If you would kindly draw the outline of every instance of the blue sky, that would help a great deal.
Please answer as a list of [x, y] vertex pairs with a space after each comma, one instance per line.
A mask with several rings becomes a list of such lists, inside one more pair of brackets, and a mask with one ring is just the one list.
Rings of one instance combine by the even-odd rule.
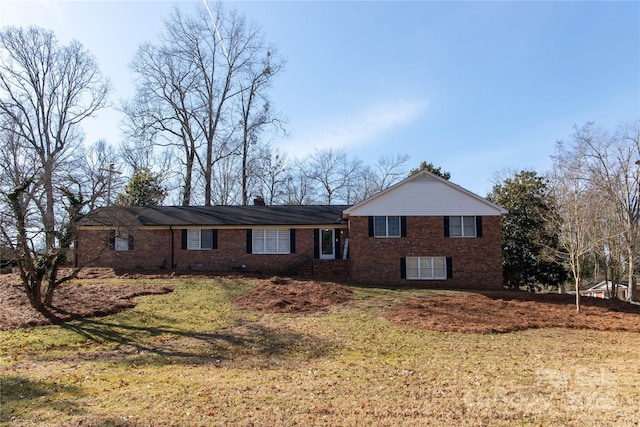
[[[482, 196], [486, 195], [497, 172], [525, 168], [544, 172], [550, 166], [555, 140], [570, 138], [574, 126], [590, 121], [611, 130], [621, 122], [640, 118], [640, 2], [269, 2], [229, 2], [262, 28], [267, 41], [275, 45], [288, 64], [272, 89], [273, 105], [287, 118], [290, 138], [273, 140], [273, 145], [293, 155], [303, 156], [315, 148], [342, 148], [368, 163], [374, 163], [380, 155], [410, 154], [410, 168], [425, 160], [451, 172], [452, 181]], [[140, 43], [154, 40], [174, 5], [188, 12], [201, 2], [108, 1], [38, 2], [0, 1], [0, 25], [37, 25], [53, 30], [64, 44], [75, 37], [95, 55], [104, 74], [110, 78], [115, 89], [111, 99], [114, 105], [134, 92], [128, 65]], [[88, 143], [104, 137], [112, 145], [118, 145], [120, 113], [110, 108], [84, 126]]]

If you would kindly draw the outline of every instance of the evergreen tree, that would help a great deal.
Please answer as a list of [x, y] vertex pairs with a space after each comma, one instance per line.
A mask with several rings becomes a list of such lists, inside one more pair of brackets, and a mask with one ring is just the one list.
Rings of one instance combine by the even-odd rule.
[[160, 175], [152, 172], [148, 168], [143, 168], [135, 171], [131, 179], [122, 192], [118, 196], [116, 200], [116, 204], [127, 206], [157, 206], [162, 204], [166, 195], [166, 189], [160, 184]]
[[433, 163], [424, 161], [422, 161], [418, 168], [411, 169], [408, 176], [412, 176], [423, 170], [427, 170], [427, 171], [445, 179], [446, 180], [450, 180], [450, 173], [446, 171], [442, 172], [441, 167], [436, 167]]
[[526, 286], [532, 291], [539, 284], [558, 286], [567, 280], [567, 270], [548, 256], [549, 248], [558, 248], [558, 235], [549, 226], [548, 218], [554, 214], [549, 198], [546, 180], [534, 171], [522, 171], [509, 178], [505, 179], [503, 183], [495, 185], [487, 199], [507, 209], [510, 213], [502, 219], [503, 264], [504, 286], [517, 290], [521, 286]]

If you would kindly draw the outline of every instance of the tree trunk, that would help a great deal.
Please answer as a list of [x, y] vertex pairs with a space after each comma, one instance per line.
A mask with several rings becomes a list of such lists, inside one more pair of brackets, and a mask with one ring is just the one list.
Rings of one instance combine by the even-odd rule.
[[581, 300], [580, 289], [581, 281], [579, 277], [576, 277], [575, 281], [576, 295], [576, 312], [580, 312], [581, 305]]
[[627, 300], [630, 301], [637, 302], [638, 300], [636, 292], [636, 282], [634, 274], [634, 256], [635, 248], [631, 246], [628, 251], [628, 293]]

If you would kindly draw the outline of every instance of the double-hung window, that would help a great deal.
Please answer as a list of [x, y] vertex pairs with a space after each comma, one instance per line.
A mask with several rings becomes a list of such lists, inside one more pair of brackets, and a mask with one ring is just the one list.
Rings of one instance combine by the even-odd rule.
[[291, 229], [252, 229], [252, 253], [257, 254], [287, 254], [291, 253]]
[[448, 219], [449, 223], [448, 225], [449, 237], [478, 237], [477, 222], [478, 217], [474, 216], [449, 216]]
[[407, 257], [405, 262], [406, 268], [406, 279], [415, 280], [442, 280], [447, 279], [447, 261], [446, 257]]
[[192, 250], [213, 249], [213, 229], [196, 229], [194, 230], [187, 230], [187, 250]]
[[211, 229], [184, 229], [182, 232], [182, 249], [193, 250], [209, 250], [217, 248], [217, 230]]
[[373, 216], [373, 237], [401, 237], [401, 216]]

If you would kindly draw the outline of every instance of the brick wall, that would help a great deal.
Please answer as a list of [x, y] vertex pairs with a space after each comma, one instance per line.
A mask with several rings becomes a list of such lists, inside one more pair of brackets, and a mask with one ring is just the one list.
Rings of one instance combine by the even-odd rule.
[[314, 256], [314, 229], [296, 229], [295, 238], [295, 254], [255, 254], [247, 253], [247, 237], [245, 229], [217, 229], [217, 249], [207, 250], [182, 250], [181, 229], [143, 229], [121, 230], [133, 234], [134, 238], [133, 250], [123, 251], [110, 249], [108, 245], [109, 230], [95, 230], [81, 229], [79, 233], [77, 249], [77, 261], [79, 265], [108, 267], [124, 269], [140, 269], [151, 270], [172, 268], [171, 235], [173, 231], [173, 267], [178, 270], [241, 271], [266, 274], [292, 271], [306, 263], [310, 263]]
[[[308, 264], [314, 257], [314, 240], [313, 229], [296, 229], [296, 254], [255, 255], [246, 253], [246, 229], [218, 229], [217, 250], [181, 250], [181, 229], [173, 230], [173, 258], [174, 268], [180, 270], [241, 271], [266, 274], [280, 274], [285, 271], [308, 273], [317, 278], [341, 279], [335, 275], [344, 275], [343, 280], [356, 283], [398, 286], [414, 286], [456, 288], [500, 289], [502, 284], [502, 259], [500, 217], [483, 217], [483, 236], [478, 238], [444, 238], [443, 217], [407, 217], [407, 238], [374, 238], [368, 236], [368, 217], [350, 217], [349, 230], [344, 230], [340, 238], [342, 252], [346, 236], [350, 241], [347, 262], [317, 260], [314, 264]], [[84, 230], [79, 232], [77, 257], [79, 264], [127, 269], [171, 269], [171, 230], [133, 229], [134, 249], [130, 251], [116, 251], [108, 248], [108, 230]], [[401, 279], [400, 258], [411, 256], [443, 256], [452, 258], [452, 278], [447, 280], [423, 281]]]
[[[368, 217], [352, 217], [349, 222], [350, 226], [349, 232], [350, 240], [349, 258], [351, 280], [356, 283], [388, 285], [455, 288], [500, 289], [502, 285], [502, 258], [500, 217], [494, 216], [483, 217], [482, 237], [474, 238], [445, 238], [443, 217], [407, 217], [407, 236], [402, 238], [376, 238], [368, 236]], [[437, 256], [452, 257], [452, 278], [445, 280], [407, 280], [401, 278], [400, 258], [412, 256]]]

